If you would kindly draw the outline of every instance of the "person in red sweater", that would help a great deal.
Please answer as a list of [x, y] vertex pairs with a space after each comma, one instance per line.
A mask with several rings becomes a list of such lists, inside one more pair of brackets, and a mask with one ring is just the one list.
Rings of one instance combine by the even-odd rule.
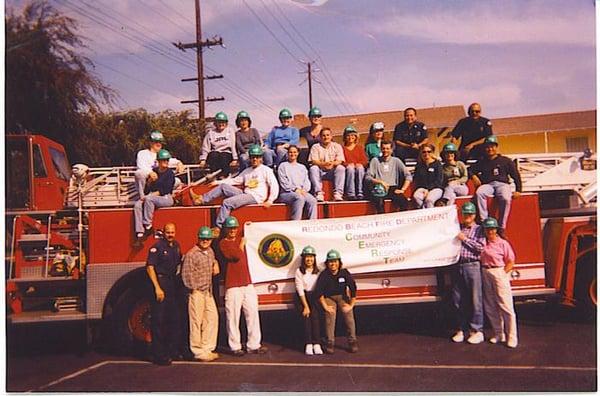
[[268, 351], [267, 347], [261, 345], [261, 333], [258, 309], [258, 298], [250, 277], [245, 249], [245, 239], [238, 236], [239, 226], [238, 220], [232, 216], [225, 218], [224, 226], [225, 236], [219, 243], [219, 247], [226, 264], [225, 281], [225, 301], [226, 323], [228, 335], [228, 344], [234, 356], [241, 356], [245, 353], [242, 347], [240, 329], [240, 315], [243, 310], [247, 327], [248, 337], [246, 347], [246, 353], [263, 354]]
[[346, 167], [345, 182], [345, 191], [347, 199], [352, 200], [357, 199], [361, 200], [364, 198], [363, 187], [366, 166], [368, 162], [364, 147], [358, 143], [358, 133], [352, 125], [345, 127], [343, 136], [344, 142], [343, 150], [345, 159], [344, 166]]

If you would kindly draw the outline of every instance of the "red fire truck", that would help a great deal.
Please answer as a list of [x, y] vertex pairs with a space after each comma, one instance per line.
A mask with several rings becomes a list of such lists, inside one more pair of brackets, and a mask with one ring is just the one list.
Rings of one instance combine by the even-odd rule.
[[[150, 237], [141, 249], [133, 248], [133, 221], [132, 206], [137, 196], [133, 180], [134, 167], [88, 168], [79, 164], [71, 168], [63, 146], [40, 135], [12, 135], [6, 137], [6, 288], [10, 325], [56, 321], [85, 321], [90, 324], [103, 323], [112, 331], [111, 338], [123, 344], [149, 341], [149, 301], [153, 297], [144, 268], [148, 248], [154, 241]], [[515, 298], [531, 299], [557, 295], [562, 303], [588, 310], [596, 310], [596, 196], [595, 157], [566, 154], [513, 156], [523, 174], [525, 193], [514, 201], [506, 234], [516, 250], [517, 262], [511, 274]], [[358, 305], [431, 302], [440, 300], [449, 286], [448, 272], [440, 268], [367, 273], [357, 275]], [[195, 243], [195, 234], [199, 226], [212, 224], [220, 205], [194, 207], [185, 193], [179, 205], [158, 210], [155, 215], [155, 229], [169, 221], [177, 224], [178, 238], [184, 252]], [[293, 279], [256, 284], [262, 310], [284, 309], [291, 306], [294, 293]], [[326, 191], [326, 202], [319, 204], [319, 218], [333, 218], [374, 214], [368, 201], [332, 202]], [[241, 208], [232, 213], [242, 222], [286, 220], [289, 208], [280, 203], [267, 209], [258, 205]], [[184, 184], [192, 183], [196, 166], [191, 165], [181, 177]], [[199, 193], [207, 190], [206, 185], [192, 187]], [[491, 215], [495, 214], [494, 202], [490, 201]]]

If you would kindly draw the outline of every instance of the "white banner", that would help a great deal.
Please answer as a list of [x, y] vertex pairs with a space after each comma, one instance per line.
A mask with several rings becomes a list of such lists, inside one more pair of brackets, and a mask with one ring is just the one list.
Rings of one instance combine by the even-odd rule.
[[460, 231], [456, 207], [450, 206], [386, 214], [329, 219], [267, 222], [249, 222], [245, 224], [245, 232], [248, 261], [251, 277], [254, 283], [292, 278], [299, 265], [301, 250], [309, 244], [317, 250], [317, 262], [323, 264], [327, 251], [334, 248], [341, 253], [343, 265], [353, 273], [361, 273], [444, 266], [457, 262], [460, 249], [460, 243], [456, 236]]

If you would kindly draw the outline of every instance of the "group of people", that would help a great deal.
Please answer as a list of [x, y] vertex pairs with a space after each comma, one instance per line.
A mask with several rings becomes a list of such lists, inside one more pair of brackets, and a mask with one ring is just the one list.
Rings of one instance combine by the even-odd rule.
[[[176, 225], [168, 222], [164, 227], [163, 236], [149, 250], [145, 268], [154, 290], [151, 312], [152, 341], [151, 346], [153, 363], [160, 365], [170, 365], [173, 359], [188, 358], [208, 362], [218, 359], [220, 355], [216, 352], [219, 323], [219, 315], [213, 291], [213, 278], [221, 273], [221, 265], [225, 266], [225, 309], [228, 346], [232, 355], [263, 354], [269, 350], [262, 344], [257, 294], [250, 277], [245, 249], [245, 239], [240, 235], [238, 219], [230, 215], [223, 223], [224, 231], [217, 241], [211, 227], [203, 226], [198, 229], [196, 244], [183, 255], [176, 239]], [[358, 352], [353, 311], [356, 300], [356, 284], [348, 271], [342, 268], [341, 254], [335, 250], [327, 252], [326, 269], [320, 269], [316, 261], [316, 250], [307, 245], [302, 252], [302, 261], [295, 275], [299, 309], [304, 320], [306, 344], [305, 353], [309, 355], [323, 354], [320, 332], [320, 312], [325, 312], [326, 339], [325, 344], [325, 353], [334, 354], [336, 313], [338, 306], [343, 313], [348, 332], [349, 352]], [[178, 298], [178, 275], [185, 289], [189, 332], [188, 342], [179, 341], [183, 321], [179, 316], [181, 302]], [[244, 346], [241, 336], [240, 321], [243, 312], [247, 329], [247, 339]]]

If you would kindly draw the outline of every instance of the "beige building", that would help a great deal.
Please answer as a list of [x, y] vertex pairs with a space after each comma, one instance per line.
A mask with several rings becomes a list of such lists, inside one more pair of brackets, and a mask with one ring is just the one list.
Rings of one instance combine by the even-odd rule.
[[[579, 152], [589, 147], [596, 153], [596, 110], [511, 117], [492, 119], [494, 133], [499, 136], [501, 151], [506, 154], [529, 153]], [[385, 136], [391, 139], [395, 125], [403, 120], [403, 110], [394, 111], [329, 117], [323, 117], [323, 125], [331, 128], [336, 141], [341, 142], [343, 130], [347, 125], [353, 125], [360, 134], [361, 144], [366, 141], [370, 125], [378, 120], [385, 123]], [[448, 141], [447, 137], [459, 120], [467, 115], [465, 109], [462, 105], [417, 109], [417, 118], [426, 124], [428, 128], [430, 142], [435, 144], [438, 150]], [[305, 114], [296, 114], [293, 125], [299, 128], [309, 125], [309, 120]], [[301, 145], [307, 144], [301, 138]]]

